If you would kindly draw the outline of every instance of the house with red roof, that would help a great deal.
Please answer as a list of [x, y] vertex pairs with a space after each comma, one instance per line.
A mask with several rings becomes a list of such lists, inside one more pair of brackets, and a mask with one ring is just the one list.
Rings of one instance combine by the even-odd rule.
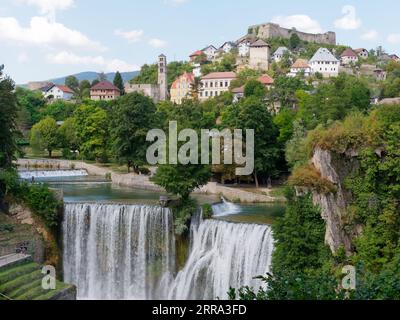
[[290, 73], [288, 73], [288, 76], [291, 77], [295, 77], [299, 75], [304, 75], [302, 76], [309, 77], [311, 74], [311, 68], [307, 60], [303, 59], [297, 59], [293, 65], [291, 66]]
[[107, 81], [102, 81], [90, 88], [90, 95], [91, 99], [96, 101], [101, 100], [109, 101], [110, 100], [114, 100], [120, 96], [121, 94], [120, 89], [115, 86], [111, 83]]
[[367, 59], [369, 57], [369, 53], [367, 49], [363, 48], [357, 48], [359, 49], [355, 49], [354, 52], [362, 59]]
[[359, 58], [357, 54], [350, 48], [347, 48], [341, 55], [341, 64], [344, 65], [349, 65], [349, 64], [358, 62]]
[[44, 88], [46, 89], [42, 89], [43, 94], [45, 98], [53, 100], [67, 100], [65, 101], [71, 100], [74, 95], [74, 91], [68, 87], [63, 85], [49, 84], [49, 85]]

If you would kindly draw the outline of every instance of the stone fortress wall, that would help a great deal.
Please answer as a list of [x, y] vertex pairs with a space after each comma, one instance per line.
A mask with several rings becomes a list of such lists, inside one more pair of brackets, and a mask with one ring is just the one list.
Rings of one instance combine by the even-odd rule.
[[323, 34], [314, 34], [298, 31], [294, 29], [287, 29], [282, 27], [277, 24], [271, 23], [264, 24], [254, 25], [249, 27], [249, 34], [253, 35], [259, 38], [266, 39], [275, 38], [279, 37], [289, 39], [294, 32], [298, 35], [301, 40], [309, 42], [323, 44], [336, 45], [336, 33], [331, 31]]

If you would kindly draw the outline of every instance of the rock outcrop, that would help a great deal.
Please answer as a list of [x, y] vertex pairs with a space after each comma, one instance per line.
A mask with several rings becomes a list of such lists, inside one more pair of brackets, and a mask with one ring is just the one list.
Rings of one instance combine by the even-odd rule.
[[313, 190], [313, 201], [321, 210], [322, 217], [326, 222], [326, 233], [325, 240], [333, 252], [337, 252], [339, 248], [343, 247], [349, 255], [352, 251], [352, 239], [361, 233], [361, 226], [354, 226], [348, 227], [347, 222], [348, 208], [352, 201], [351, 193], [344, 188], [344, 183], [345, 179], [350, 177], [359, 167], [357, 157], [357, 153], [351, 151], [338, 155], [332, 152], [320, 148], [316, 148], [311, 163], [320, 173], [322, 178], [326, 179], [335, 185], [336, 189], [336, 193], [320, 193]]

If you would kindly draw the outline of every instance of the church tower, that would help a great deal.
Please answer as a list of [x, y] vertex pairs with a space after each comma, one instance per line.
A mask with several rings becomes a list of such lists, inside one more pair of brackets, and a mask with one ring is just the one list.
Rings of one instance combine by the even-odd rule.
[[159, 56], [158, 67], [158, 82], [160, 95], [159, 97], [160, 101], [164, 101], [167, 100], [168, 96], [168, 91], [167, 70], [167, 60], [166, 55], [162, 54]]

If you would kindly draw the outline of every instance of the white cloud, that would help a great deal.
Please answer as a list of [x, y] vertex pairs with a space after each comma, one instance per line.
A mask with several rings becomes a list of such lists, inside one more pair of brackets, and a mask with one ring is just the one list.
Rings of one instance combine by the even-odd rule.
[[295, 28], [300, 31], [311, 33], [320, 33], [324, 32], [318, 21], [314, 20], [308, 16], [299, 14], [298, 15], [282, 16], [277, 16], [272, 19], [272, 23], [276, 23], [285, 28]]
[[0, 17], [0, 40], [4, 40], [19, 45], [30, 45], [56, 47], [66, 47], [86, 49], [97, 50], [106, 50], [99, 43], [91, 40], [79, 31], [67, 28], [63, 24], [52, 22], [48, 19], [44, 17], [32, 17], [28, 27], [24, 27], [19, 24], [18, 20], [12, 17]]
[[20, 63], [26, 63], [30, 61], [30, 59], [27, 53], [26, 52], [22, 52], [18, 55], [17, 60]]
[[391, 34], [387, 37], [387, 41], [391, 44], [396, 44], [394, 45], [400, 44], [400, 34]]
[[74, 6], [74, 0], [16, 0], [16, 2], [23, 4], [35, 6], [39, 8], [39, 13], [43, 15], [46, 15], [54, 20], [56, 11], [69, 9], [70, 8]]
[[115, 30], [115, 35], [119, 36], [127, 40], [132, 43], [139, 42], [142, 38], [144, 34], [144, 31], [142, 30], [133, 30], [129, 31]]
[[355, 30], [361, 27], [362, 23], [361, 19], [357, 16], [356, 8], [355, 7], [350, 5], [347, 5], [342, 8], [342, 14], [344, 15], [342, 18], [338, 19], [334, 22], [335, 27], [340, 29], [349, 30]]
[[107, 59], [102, 56], [80, 56], [70, 52], [63, 51], [56, 54], [49, 54], [47, 57], [48, 62], [53, 64], [66, 65], [82, 65], [86, 66], [97, 67], [106, 72], [113, 72], [118, 71], [123, 72], [139, 70], [140, 67], [136, 65], [130, 64], [122, 60], [116, 59]]
[[377, 31], [375, 30], [371, 30], [369, 31], [365, 32], [367, 33], [362, 34], [361, 38], [364, 40], [372, 41], [377, 39], [379, 35]]
[[165, 48], [167, 46], [167, 42], [163, 40], [155, 38], [154, 38], [150, 40], [149, 43], [152, 47], [157, 48]]

